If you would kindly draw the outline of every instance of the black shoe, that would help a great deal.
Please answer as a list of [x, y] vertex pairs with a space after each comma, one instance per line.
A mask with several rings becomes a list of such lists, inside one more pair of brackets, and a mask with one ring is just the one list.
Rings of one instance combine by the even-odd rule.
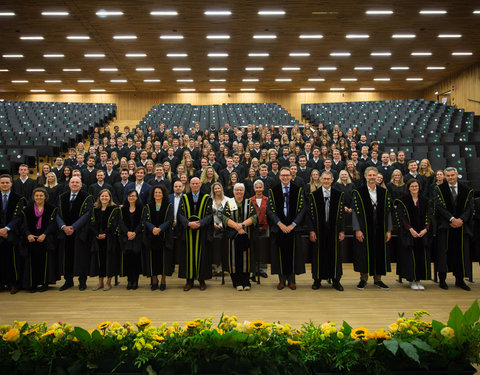
[[254, 275], [253, 274], [250, 278], [251, 281], [256, 282], [256, 276]]
[[266, 272], [262, 271], [261, 270], [260, 275], [262, 278], [268, 278], [268, 276]]
[[364, 290], [367, 285], [367, 281], [363, 280], [360, 280], [360, 281], [357, 286], [357, 289], [360, 290]]
[[156, 284], [152, 284], [151, 286], [151, 290], [153, 291], [159, 289], [159, 286], [157, 282]]
[[59, 291], [64, 291], [68, 289], [73, 287], [74, 285], [72, 281], [66, 281], [59, 289]]
[[160, 288], [159, 286], [160, 291], [162, 291], [166, 290], [166, 284], [160, 284]]
[[132, 284], [134, 284], [130, 281], [129, 280], [126, 288], [127, 290], [131, 290], [132, 288]]
[[78, 289], [81, 291], [83, 291], [87, 289], [87, 286], [85, 282], [83, 282], [79, 284]]
[[37, 290], [39, 292], [44, 292], [48, 290], [48, 285], [46, 284], [44, 284], [40, 286]]
[[30, 289], [29, 287], [29, 292], [32, 293], [33, 293], [37, 292], [37, 288], [35, 287], [31, 287]]
[[314, 280], [314, 283], [312, 285], [312, 289], [314, 290], [318, 290], [321, 286], [321, 280]]
[[134, 281], [136, 282], [132, 282], [132, 286], [131, 289], [133, 290], [137, 290], [138, 288], [138, 281]]
[[439, 285], [439, 287], [445, 290], [448, 290], [448, 286], [445, 280], [440, 280]]
[[462, 289], [466, 291], [471, 291], [471, 288], [462, 280], [462, 281], [457, 282], [456, 281], [455, 286]]
[[386, 284], [381, 281], [378, 281], [374, 282], [374, 285], [383, 290], [388, 290], [390, 289]]
[[333, 288], [339, 291], [344, 291], [344, 288], [339, 281], [334, 281], [332, 285]]

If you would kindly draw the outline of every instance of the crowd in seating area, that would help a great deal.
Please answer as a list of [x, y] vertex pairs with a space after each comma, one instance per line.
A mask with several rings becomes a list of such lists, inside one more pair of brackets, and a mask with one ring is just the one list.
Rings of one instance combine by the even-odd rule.
[[[87, 277], [99, 277], [96, 289], [112, 289], [112, 277], [127, 276], [127, 289], [138, 289], [139, 274], [150, 277], [152, 290], [166, 290], [166, 276], [171, 276], [178, 262], [178, 276], [186, 279], [185, 291], [191, 290], [198, 279], [201, 291], [207, 288], [205, 281], [224, 270], [231, 275], [233, 286], [240, 291], [251, 289], [251, 277], [268, 277], [266, 264], [259, 261], [259, 251], [269, 251], [272, 274], [279, 274], [278, 289], [296, 289], [295, 275], [304, 273], [306, 260], [312, 258], [313, 289], [319, 289], [322, 280], [331, 280], [334, 288], [341, 291], [341, 252], [338, 244], [344, 240], [346, 228], [351, 226], [354, 234], [354, 269], [361, 273], [358, 289], [365, 289], [369, 275], [374, 277], [374, 285], [382, 289], [390, 289], [380, 278], [390, 272], [389, 246], [392, 230], [397, 233], [403, 250], [397, 253], [397, 275], [408, 280], [412, 290], [423, 290], [422, 280], [431, 280], [431, 263], [435, 264], [441, 288], [447, 289], [446, 274], [453, 271], [457, 288], [471, 290], [464, 280], [472, 276], [472, 262], [480, 260], [477, 245], [468, 241], [476, 224], [473, 191], [459, 180], [458, 170], [449, 164], [434, 171], [426, 155], [419, 160], [408, 159], [404, 150], [389, 152], [382, 144], [355, 126], [348, 128], [323, 123], [286, 126], [248, 124], [244, 127], [230, 125], [202, 127], [198, 121], [190, 128], [162, 123], [142, 124], [134, 129], [96, 125], [86, 141], [69, 148], [66, 157], [57, 156], [52, 165], [44, 164], [36, 181], [28, 177], [28, 165], [20, 164], [16, 180], [7, 174], [0, 175], [1, 205], [0, 246], [9, 250], [3, 252], [0, 286], [14, 294], [20, 290], [45, 291], [64, 276], [62, 291], [73, 287], [73, 276], [79, 276], [79, 290], [85, 290]], [[308, 235], [312, 248], [302, 250], [296, 241], [303, 233]], [[213, 248], [221, 249], [221, 259], [212, 259]]]

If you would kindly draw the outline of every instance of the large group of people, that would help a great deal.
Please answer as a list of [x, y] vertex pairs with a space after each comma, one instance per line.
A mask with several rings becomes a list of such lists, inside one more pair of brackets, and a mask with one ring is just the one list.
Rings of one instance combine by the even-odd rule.
[[[336, 290], [342, 291], [342, 246], [347, 226], [353, 229], [353, 269], [361, 275], [356, 289], [363, 290], [372, 276], [375, 287], [390, 289], [382, 279], [391, 269], [390, 251], [392, 231], [397, 232], [396, 256], [398, 277], [409, 281], [410, 289], [423, 291], [422, 281], [432, 279], [432, 262], [438, 275], [440, 288], [447, 289], [447, 273], [453, 272], [456, 287], [470, 290], [464, 279], [472, 277], [472, 262], [478, 260], [478, 248], [470, 241], [476, 221], [474, 191], [461, 182], [456, 168], [433, 171], [428, 160], [405, 160], [405, 152], [382, 152], [378, 141], [370, 141], [354, 127], [343, 132], [338, 125], [328, 130], [321, 124], [316, 130], [308, 124], [302, 127], [264, 126], [232, 127], [227, 123], [223, 128], [201, 131], [198, 123], [185, 134], [183, 127], [166, 128], [165, 124], [141, 129], [95, 128], [86, 147], [83, 142], [69, 149], [67, 157], [58, 156], [52, 165], [44, 164], [37, 179], [30, 179], [28, 165], [20, 165], [17, 179], [8, 174], [0, 174], [0, 244], [1, 250], [0, 287], [14, 294], [23, 289], [33, 292], [45, 291], [63, 277], [62, 292], [74, 286], [74, 277], [78, 277], [78, 289], [85, 290], [88, 277], [99, 278], [94, 290], [111, 290], [114, 277], [127, 276], [127, 289], [137, 290], [140, 275], [149, 277], [151, 290], [164, 290], [178, 263], [178, 277], [185, 279], [184, 291], [192, 290], [197, 279], [201, 291], [207, 288], [206, 280], [225, 271], [230, 274], [233, 286], [239, 291], [249, 291], [254, 277], [267, 277], [267, 267], [259, 254], [268, 253], [272, 274], [279, 275], [277, 289], [296, 289], [296, 276], [305, 273], [305, 262], [311, 259], [312, 289], [319, 289], [323, 280], [328, 280]], [[310, 247], [302, 246], [302, 235], [307, 235]]]

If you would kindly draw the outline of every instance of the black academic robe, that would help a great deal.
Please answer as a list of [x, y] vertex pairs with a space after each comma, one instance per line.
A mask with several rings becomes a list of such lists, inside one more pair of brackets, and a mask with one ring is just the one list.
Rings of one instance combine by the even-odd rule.
[[[192, 192], [183, 195], [180, 206], [177, 213], [177, 226], [179, 222], [184, 227], [183, 238], [183, 246], [180, 254], [179, 275], [180, 278], [204, 280], [212, 278], [212, 258], [211, 243], [213, 239], [213, 227], [212, 200], [209, 195], [199, 192], [199, 197], [196, 205], [194, 204]], [[200, 221], [200, 228], [195, 230], [188, 227], [190, 221]]]
[[24, 197], [27, 202], [31, 202], [32, 200], [32, 195], [33, 191], [37, 186], [37, 181], [28, 177], [24, 183], [19, 178], [13, 181], [12, 190], [16, 193], [23, 197]]
[[[363, 242], [359, 242], [354, 237], [354, 270], [363, 273], [367, 273], [371, 276], [380, 275], [386, 275], [386, 273], [391, 271], [389, 251], [389, 243], [386, 242], [386, 232], [392, 230], [391, 214], [392, 205], [388, 191], [378, 186], [376, 187], [377, 195], [376, 222], [374, 219], [374, 210], [368, 190], [367, 184], [353, 191], [352, 208], [358, 221], [358, 229], [362, 231], [364, 238]], [[354, 224], [354, 230], [356, 229]]]
[[[57, 226], [55, 220], [56, 214], [56, 210], [55, 206], [45, 203], [43, 212], [41, 218], [41, 224], [40, 229], [36, 229], [38, 219], [35, 215], [34, 206], [33, 202], [27, 205], [22, 212], [22, 237], [20, 245], [23, 263], [23, 278], [22, 283], [24, 288], [31, 288], [40, 285], [54, 284], [59, 280], [58, 271], [57, 255], [56, 250], [57, 246], [56, 236]], [[43, 242], [28, 242], [27, 237], [30, 235], [39, 236], [43, 234], [47, 235]]]
[[[64, 222], [66, 226], [73, 226], [75, 230], [71, 236], [66, 236], [63, 230], [59, 230], [59, 268], [60, 274], [69, 277], [73, 276], [86, 277], [90, 270], [91, 249], [88, 243], [88, 236], [89, 228], [87, 224], [93, 207], [93, 197], [81, 189], [70, 207], [70, 190], [60, 195], [58, 203], [57, 222], [58, 223], [58, 217]], [[66, 262], [72, 258], [73, 256], [73, 269], [72, 274], [68, 274], [71, 270], [66, 267]]]
[[313, 279], [340, 279], [342, 275], [342, 252], [341, 245], [339, 241], [339, 233], [344, 231], [344, 193], [331, 188], [330, 193], [329, 214], [327, 223], [325, 209], [325, 199], [323, 193], [323, 189], [319, 188], [314, 192], [310, 194], [307, 221], [308, 231], [316, 233], [317, 241], [311, 245], [312, 253], [312, 275]]
[[[89, 223], [90, 235], [91, 253], [90, 276], [112, 277], [119, 275], [120, 254], [119, 235], [120, 237], [119, 224], [121, 217], [120, 208], [116, 206], [109, 206], [102, 212], [101, 208], [93, 208]], [[100, 234], [106, 234], [106, 239], [100, 240], [95, 237]]]
[[[142, 264], [141, 257], [142, 255], [144, 222], [142, 221], [143, 215], [143, 208], [139, 205], [134, 212], [130, 213], [128, 204], [121, 208], [121, 219], [119, 224], [120, 236], [121, 257], [120, 260], [120, 276], [131, 276], [137, 278], [141, 271]], [[128, 240], [127, 232], [135, 232], [136, 236], [133, 240]]]
[[[174, 270], [173, 253], [173, 234], [171, 229], [173, 224], [173, 205], [166, 200], [164, 200], [159, 211], [157, 211], [155, 203], [151, 203], [145, 206], [143, 210], [144, 236], [144, 253], [142, 257], [143, 261], [142, 267], [144, 275], [148, 277], [159, 275], [164, 275], [171, 276]], [[156, 227], [161, 229], [160, 235], [153, 235], [152, 231]]]
[[[289, 199], [289, 210], [287, 218], [284, 213], [284, 203], [285, 201], [282, 184], [278, 184], [269, 190], [269, 195], [267, 215], [271, 232], [271, 270], [272, 274], [288, 275], [305, 273], [305, 257], [304, 250], [301, 246], [301, 241], [300, 232], [306, 210], [306, 204], [303, 189], [290, 182]], [[296, 226], [292, 232], [285, 234], [281, 231], [277, 224], [279, 221], [287, 226], [295, 222]]]
[[[402, 198], [395, 201], [399, 220], [399, 227], [398, 236], [399, 236], [397, 260], [397, 274], [402, 278], [412, 281], [427, 280], [431, 279], [431, 262], [430, 249], [429, 245], [432, 209], [427, 199], [420, 197], [416, 207], [409, 193]], [[426, 235], [421, 238], [413, 238], [408, 228], [411, 227], [418, 233], [424, 229], [428, 230]]]
[[[474, 191], [462, 183], [458, 183], [458, 192], [456, 201], [454, 203], [448, 183], [444, 182], [436, 187], [435, 192], [437, 227], [437, 251], [435, 255], [436, 266], [438, 272], [452, 272], [457, 277], [461, 279], [472, 276], [472, 267], [470, 251], [470, 238], [473, 234], [472, 225], [473, 222], [472, 217], [474, 209]], [[450, 219], [452, 217], [462, 219], [464, 224], [459, 228], [450, 228]]]

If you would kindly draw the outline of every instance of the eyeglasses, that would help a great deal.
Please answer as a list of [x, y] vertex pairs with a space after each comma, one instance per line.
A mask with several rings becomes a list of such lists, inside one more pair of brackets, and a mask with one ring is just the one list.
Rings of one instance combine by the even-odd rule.
[[283, 174], [285, 175], [280, 175], [280, 177], [289, 177], [292, 175], [288, 174], [290, 175]]

